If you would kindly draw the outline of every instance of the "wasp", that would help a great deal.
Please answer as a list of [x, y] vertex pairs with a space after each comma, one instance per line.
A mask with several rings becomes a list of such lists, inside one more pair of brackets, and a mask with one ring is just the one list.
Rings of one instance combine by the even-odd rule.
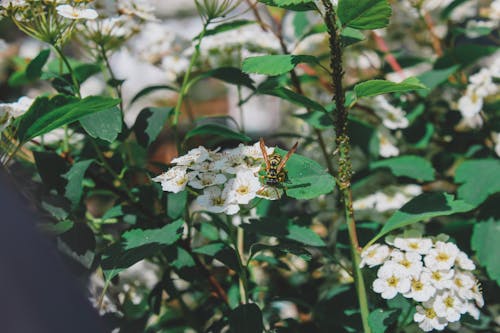
[[[291, 156], [296, 150], [298, 145], [298, 142], [295, 143], [293, 147], [289, 150], [287, 154], [283, 157], [277, 153], [274, 153], [268, 156], [265, 144], [263, 138], [260, 138], [260, 148], [262, 152], [265, 163], [265, 170], [264, 181], [265, 185], [274, 188], [277, 192], [277, 188], [281, 188], [283, 183], [287, 181], [287, 172], [284, 168], [288, 160]], [[279, 199], [279, 191], [277, 193]]]

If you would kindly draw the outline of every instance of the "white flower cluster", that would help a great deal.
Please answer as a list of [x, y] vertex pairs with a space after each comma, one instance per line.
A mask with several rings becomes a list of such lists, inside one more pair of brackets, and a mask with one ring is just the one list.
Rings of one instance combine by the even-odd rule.
[[396, 107], [389, 103], [389, 102], [384, 96], [380, 95], [373, 99], [373, 108], [376, 115], [381, 119], [384, 126], [389, 129], [393, 130], [403, 128], [409, 127], [409, 121], [406, 117], [406, 113], [399, 107]]
[[390, 245], [380, 244], [374, 244], [362, 252], [361, 256], [362, 260], [360, 266], [374, 267], [381, 265], [372, 286], [373, 290], [385, 299], [392, 299], [398, 294], [420, 303], [416, 308], [414, 320], [423, 331], [442, 330], [450, 323], [457, 323], [461, 316], [466, 313], [470, 314], [473, 318], [478, 319], [480, 314], [478, 307], [485, 305], [477, 280], [471, 271], [475, 269], [475, 265], [472, 260], [453, 243], [446, 241], [448, 236], [442, 235], [435, 238], [424, 238], [420, 232], [413, 230], [394, 237], [387, 237], [386, 242]]
[[465, 95], [458, 100], [458, 108], [462, 115], [466, 119], [476, 117], [483, 107], [484, 98], [490, 95], [494, 94], [498, 91], [498, 87], [494, 82], [494, 78], [500, 78], [500, 57], [498, 54], [489, 68], [482, 68], [479, 72], [469, 77], [469, 84], [466, 89]]
[[[176, 165], [164, 173], [154, 178], [153, 181], [160, 182], [163, 190], [169, 192], [177, 193], [184, 190], [187, 186], [196, 192], [202, 191], [195, 201], [203, 210], [215, 213], [224, 213], [230, 215], [237, 213], [240, 209], [240, 205], [247, 205], [254, 197], [261, 197], [269, 199], [276, 199], [280, 196], [279, 189], [267, 189], [261, 184], [258, 174], [264, 161], [258, 142], [251, 146], [239, 145], [238, 147], [220, 152], [207, 150], [203, 146], [190, 150], [187, 154], [174, 159], [172, 163]], [[274, 148], [266, 148], [268, 154], [273, 154]]]
[[9, 126], [12, 120], [19, 117], [25, 113], [33, 103], [33, 99], [28, 97], [24, 96], [17, 101], [12, 103], [0, 103], [0, 132], [4, 130], [8, 126]]

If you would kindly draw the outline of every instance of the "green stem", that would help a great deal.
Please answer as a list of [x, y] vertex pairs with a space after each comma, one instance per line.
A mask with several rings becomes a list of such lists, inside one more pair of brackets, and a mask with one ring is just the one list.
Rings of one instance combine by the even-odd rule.
[[182, 106], [184, 98], [186, 95], [189, 89], [188, 89], [191, 73], [195, 63], [200, 53], [200, 46], [203, 38], [206, 33], [210, 21], [208, 19], [204, 24], [201, 32], [198, 38], [198, 42], [195, 47], [194, 53], [191, 57], [189, 65], [184, 75], [182, 84], [179, 93], [174, 111], [172, 123], [178, 151], [180, 154], [180, 144], [178, 132], [178, 124]]
[[330, 36], [329, 38], [331, 61], [330, 65], [332, 70], [332, 82], [334, 90], [334, 99], [336, 106], [335, 118], [333, 119], [333, 123], [336, 133], [336, 142], [338, 153], [338, 166], [337, 179], [339, 188], [344, 206], [345, 220], [347, 225], [350, 242], [350, 246], [352, 257], [354, 278], [361, 316], [363, 329], [364, 333], [371, 333], [371, 329], [368, 322], [369, 310], [365, 284], [360, 267], [360, 259], [359, 246], [353, 209], [353, 204], [351, 184], [352, 174], [352, 167], [350, 153], [350, 138], [347, 130], [348, 114], [348, 110], [345, 106], [345, 92], [342, 83], [344, 72], [342, 66], [342, 47], [340, 35], [337, 24], [336, 14], [330, 1], [328, 0], [322, 0], [325, 7], [325, 15], [324, 19]]
[[80, 85], [77, 79], [73, 69], [70, 64], [68, 60], [58, 45], [53, 45], [52, 44], [53, 48], [60, 58], [64, 63], [68, 70], [72, 79], [73, 84], [75, 88], [75, 93], [78, 98], [81, 98], [80, 89]]
[[120, 100], [119, 106], [122, 114], [122, 120], [123, 118], [123, 112], [124, 114], [123, 107], [123, 101], [122, 96], [121, 85], [116, 85], [117, 78], [116, 77], [112, 68], [110, 64], [109, 59], [106, 53], [106, 51], [103, 45], [99, 46], [101, 56], [104, 61], [111, 79], [114, 81], [115, 86], [114, 86], [117, 96]]
[[248, 286], [248, 278], [246, 268], [247, 267], [244, 263], [242, 258], [244, 254], [244, 231], [241, 227], [237, 227], [237, 234], [236, 249], [238, 260], [239, 265], [241, 272], [239, 282], [240, 294], [241, 302], [245, 304], [249, 303]]

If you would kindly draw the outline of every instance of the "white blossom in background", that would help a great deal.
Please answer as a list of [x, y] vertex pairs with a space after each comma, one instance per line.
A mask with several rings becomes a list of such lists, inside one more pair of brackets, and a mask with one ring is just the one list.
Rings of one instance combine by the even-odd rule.
[[494, 94], [498, 91], [498, 86], [493, 81], [495, 77], [500, 77], [500, 55], [497, 54], [491, 66], [487, 68], [483, 68], [478, 72], [469, 77], [469, 83], [464, 94], [458, 101], [458, 109], [464, 118], [466, 119], [474, 117], [482, 110], [485, 97]]
[[93, 20], [97, 18], [98, 14], [94, 9], [86, 8], [73, 7], [73, 6], [65, 4], [66, 5], [61, 5], [57, 6], [56, 11], [57, 9], [58, 14], [66, 18], [77, 20], [80, 19], [89, 20]]
[[410, 230], [399, 235], [386, 237], [386, 244], [373, 244], [361, 253], [362, 260], [360, 266], [378, 267], [377, 278], [373, 281], [372, 289], [384, 299], [392, 299], [398, 294], [417, 302], [416, 309], [413, 319], [423, 331], [442, 330], [450, 324], [457, 324], [463, 314], [468, 313], [477, 320], [480, 314], [478, 307], [482, 307], [484, 303], [477, 279], [471, 271], [475, 269], [475, 265], [465, 252], [461, 251], [455, 244], [448, 241], [444, 234], [436, 237], [423, 237], [421, 230]]
[[[283, 193], [283, 189], [271, 187], [264, 185], [258, 174], [265, 162], [258, 142], [250, 146], [241, 144], [235, 148], [222, 151], [216, 150], [208, 150], [202, 146], [192, 149], [187, 153], [172, 160], [171, 163], [176, 165], [151, 180], [161, 183], [163, 191], [177, 193], [184, 190], [188, 187], [199, 194], [195, 201], [200, 209], [215, 213], [223, 213], [229, 215], [236, 214], [240, 209], [240, 205], [247, 205], [256, 197], [265, 198], [271, 200], [279, 199]], [[265, 147], [268, 155], [274, 153], [274, 148]]]
[[357, 200], [353, 201], [353, 208], [358, 211], [363, 211], [383, 213], [386, 212], [401, 208], [405, 204], [414, 197], [422, 193], [421, 187], [417, 185], [406, 185], [402, 186], [390, 186], [380, 191]]
[[146, 0], [117, 0], [116, 5], [119, 13], [126, 15], [135, 16], [141, 19], [148, 21], [154, 21], [158, 19], [154, 16], [155, 8], [150, 1]]
[[377, 134], [379, 141], [379, 155], [382, 157], [389, 157], [398, 156], [399, 154], [399, 149], [395, 145], [393, 142], [394, 140], [390, 135], [389, 133], [386, 133], [380, 130]]
[[373, 99], [373, 107], [374, 111], [378, 117], [380, 117], [384, 126], [389, 129], [397, 129], [404, 128], [408, 127], [409, 123], [408, 119], [405, 117], [406, 113], [399, 107], [395, 107], [391, 104], [388, 101], [384, 96], [380, 95]]
[[15, 102], [11, 103], [0, 103], [0, 132], [7, 128], [11, 124], [12, 120], [22, 115], [29, 109], [32, 104], [34, 100], [28, 97], [24, 96], [20, 98]]

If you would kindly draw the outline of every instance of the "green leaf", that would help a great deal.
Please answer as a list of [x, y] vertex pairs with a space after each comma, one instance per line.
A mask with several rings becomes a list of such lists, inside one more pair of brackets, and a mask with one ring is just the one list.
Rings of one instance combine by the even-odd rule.
[[[243, 20], [235, 20], [233, 21], [220, 24], [212, 28], [207, 30], [204, 35], [204, 36], [208, 36], [213, 35], [224, 32], [239, 28], [247, 25], [254, 24], [257, 22], [255, 21], [241, 19]], [[198, 35], [193, 38], [194, 40], [199, 39], [200, 35]]]
[[290, 240], [311, 246], [316, 246], [320, 247], [325, 246], [324, 241], [311, 229], [305, 226], [298, 225], [287, 219], [271, 218], [263, 218], [259, 220], [253, 218], [250, 224], [245, 223], [241, 225], [242, 228], [249, 232], [267, 236], [271, 236], [286, 240]]
[[242, 68], [243, 72], [268, 75], [274, 76], [283, 74], [288, 72], [295, 68], [300, 63], [308, 63], [317, 64], [318, 62], [316, 57], [308, 55], [265, 55], [263, 56], [258, 56], [246, 58], [243, 62]]
[[310, 24], [307, 13], [303, 12], [298, 12], [294, 14], [293, 20], [294, 34], [296, 38], [300, 38], [305, 33], [306, 29]]
[[229, 321], [230, 333], [262, 333], [264, 330], [262, 313], [260, 309], [256, 304], [252, 303], [246, 304], [241, 304], [229, 314]]
[[101, 264], [107, 280], [109, 281], [123, 270], [131, 266], [141, 260], [147, 258], [156, 254], [165, 246], [174, 244], [182, 235], [184, 220], [177, 220], [159, 229], [134, 229], [126, 232], [122, 235], [122, 239], [117, 243], [108, 248], [103, 255], [103, 260]]
[[354, 90], [356, 94], [357, 98], [368, 97], [375, 96], [388, 93], [399, 92], [406, 92], [423, 89], [427, 89], [427, 87], [421, 83], [418, 79], [414, 77], [410, 77], [400, 83], [393, 82], [385, 80], [371, 80], [360, 83], [355, 85]]
[[229, 268], [237, 272], [241, 272], [241, 271], [237, 255], [234, 249], [225, 244], [221, 242], [217, 242], [193, 249], [194, 253], [204, 254], [204, 255], [215, 258], [221, 262]]
[[275, 96], [285, 100], [289, 102], [306, 108], [306, 109], [319, 111], [326, 112], [325, 108], [320, 104], [308, 98], [289, 89], [282, 87], [276, 87], [269, 89], [261, 88], [257, 91], [261, 94], [265, 94]]
[[39, 152], [35, 151], [33, 152], [37, 169], [40, 176], [42, 180], [44, 185], [49, 189], [55, 189], [59, 194], [63, 194], [67, 181], [61, 176], [68, 171], [68, 165], [66, 161], [61, 157], [57, 154], [53, 152]]
[[26, 76], [29, 80], [33, 80], [38, 78], [41, 76], [43, 67], [46, 63], [50, 55], [50, 49], [44, 49], [30, 62], [26, 68]]
[[421, 157], [417, 156], [413, 156], [407, 155], [408, 156], [403, 156], [385, 159], [371, 163], [370, 169], [383, 168], [389, 168], [394, 175], [399, 177], [402, 176], [422, 181], [431, 181], [435, 179], [435, 171], [431, 163], [425, 159]]
[[231, 84], [248, 87], [250, 89], [255, 90], [254, 82], [248, 74], [242, 72], [239, 68], [231, 67], [220, 67], [215, 69], [214, 69], [204, 73], [197, 77], [197, 80], [200, 79], [211, 77], [225, 82]]
[[169, 117], [175, 108], [171, 107], [149, 107], [143, 109], [139, 114], [133, 127], [133, 130], [136, 136], [137, 140], [140, 145], [144, 147], [148, 147], [152, 142], [154, 142], [164, 127]]
[[60, 235], [70, 230], [74, 226], [74, 222], [67, 220], [63, 221], [62, 221], [55, 224], [51, 223], [44, 223], [39, 225], [39, 227], [42, 231], [52, 235], [55, 236]]
[[[286, 164], [285, 169], [288, 174], [288, 182], [285, 183], [286, 191], [287, 196], [298, 199], [311, 199], [331, 192], [335, 186], [335, 180], [330, 174], [326, 172], [325, 168], [320, 165], [316, 162], [303, 156], [297, 154], [293, 154]], [[275, 151], [284, 156], [287, 152], [278, 148]]]
[[500, 221], [496, 221], [491, 219], [489, 221], [477, 223], [474, 225], [474, 229], [471, 240], [471, 248], [475, 251], [480, 264], [485, 267], [490, 278], [496, 281], [500, 287], [500, 262], [498, 256], [500, 252]]
[[115, 206], [106, 211], [106, 212], [102, 217], [102, 218], [100, 219], [105, 220], [117, 217], [123, 216], [124, 214], [123, 210], [121, 205], [117, 205], [119, 206]]
[[177, 89], [168, 85], [156, 85], [152, 86], [149, 86], [143, 89], [136, 94], [131, 100], [129, 105], [135, 103], [138, 99], [151, 93], [158, 90], [166, 90], [177, 91]]
[[364, 34], [360, 31], [356, 29], [348, 27], [345, 27], [341, 32], [341, 40], [344, 46], [348, 46], [364, 40], [365, 38]]
[[181, 247], [176, 247], [177, 252], [176, 255], [175, 259], [170, 262], [171, 266], [177, 269], [180, 269], [188, 267], [194, 267], [196, 264], [193, 258], [190, 253], [185, 250]]
[[425, 72], [417, 76], [418, 80], [430, 90], [420, 90], [419, 93], [422, 96], [426, 96], [433, 90], [441, 84], [447, 81], [449, 77], [457, 71], [460, 66], [456, 65], [448, 68], [440, 69], [436, 69]]
[[376, 309], [369, 314], [368, 321], [370, 327], [373, 333], [385, 333], [388, 327], [397, 320], [399, 310], [395, 309], [389, 310], [380, 309]]
[[183, 214], [185, 210], [186, 204], [187, 206], [188, 192], [186, 191], [182, 191], [177, 193], [167, 193], [167, 216], [173, 219], [180, 218]]
[[71, 201], [73, 208], [79, 203], [83, 192], [83, 183], [84, 175], [90, 165], [95, 160], [91, 159], [90, 160], [86, 160], [75, 163], [68, 172], [63, 175], [63, 178], [67, 179], [68, 182], [65, 188], [65, 196]]
[[353, 28], [362, 30], [383, 28], [389, 24], [389, 19], [392, 12], [391, 7], [387, 0], [339, 0], [337, 10], [338, 16], [343, 26], [347, 26]]
[[[20, 141], [24, 143], [35, 137], [49, 132], [64, 125], [66, 125], [76, 121], [87, 115], [106, 110], [118, 104], [120, 100], [99, 96], [90, 96], [80, 100], [72, 99], [61, 95], [57, 95], [51, 99], [47, 97], [38, 97], [34, 102], [29, 109], [20, 119], [18, 131], [18, 137]], [[60, 104], [63, 99], [66, 103]]]
[[246, 142], [252, 141], [252, 139], [246, 135], [235, 131], [226, 126], [218, 124], [203, 124], [189, 131], [185, 136], [185, 141], [195, 136], [204, 135], [212, 135], [235, 140]]
[[488, 56], [498, 51], [498, 47], [494, 46], [488, 46], [477, 44], [461, 44], [451, 48], [447, 49], [444, 55], [435, 62], [434, 67], [435, 69], [439, 69], [448, 68], [452, 65], [457, 64], [463, 67], [470, 65], [474, 63], [478, 60], [483, 57]]
[[315, 10], [316, 8], [315, 4], [314, 4], [313, 0], [259, 0], [258, 1], [265, 4], [269, 6], [277, 7], [289, 10], [296, 11], [304, 11]]
[[457, 190], [458, 197], [471, 204], [476, 207], [482, 203], [492, 194], [500, 192], [500, 160], [496, 159], [479, 159], [466, 161], [459, 165], [455, 174], [455, 183], [463, 184]]
[[372, 244], [377, 240], [392, 231], [417, 222], [440, 216], [445, 216], [470, 211], [475, 207], [461, 200], [454, 200], [454, 196], [446, 193], [433, 192], [435, 193], [424, 193], [414, 198], [393, 214], [386, 223], [381, 230], [366, 246], [366, 247]]
[[80, 119], [80, 123], [85, 130], [91, 137], [96, 138], [102, 139], [111, 143], [115, 141], [122, 129], [122, 115], [120, 109], [117, 107], [113, 107], [104, 111], [95, 113], [85, 116]]

